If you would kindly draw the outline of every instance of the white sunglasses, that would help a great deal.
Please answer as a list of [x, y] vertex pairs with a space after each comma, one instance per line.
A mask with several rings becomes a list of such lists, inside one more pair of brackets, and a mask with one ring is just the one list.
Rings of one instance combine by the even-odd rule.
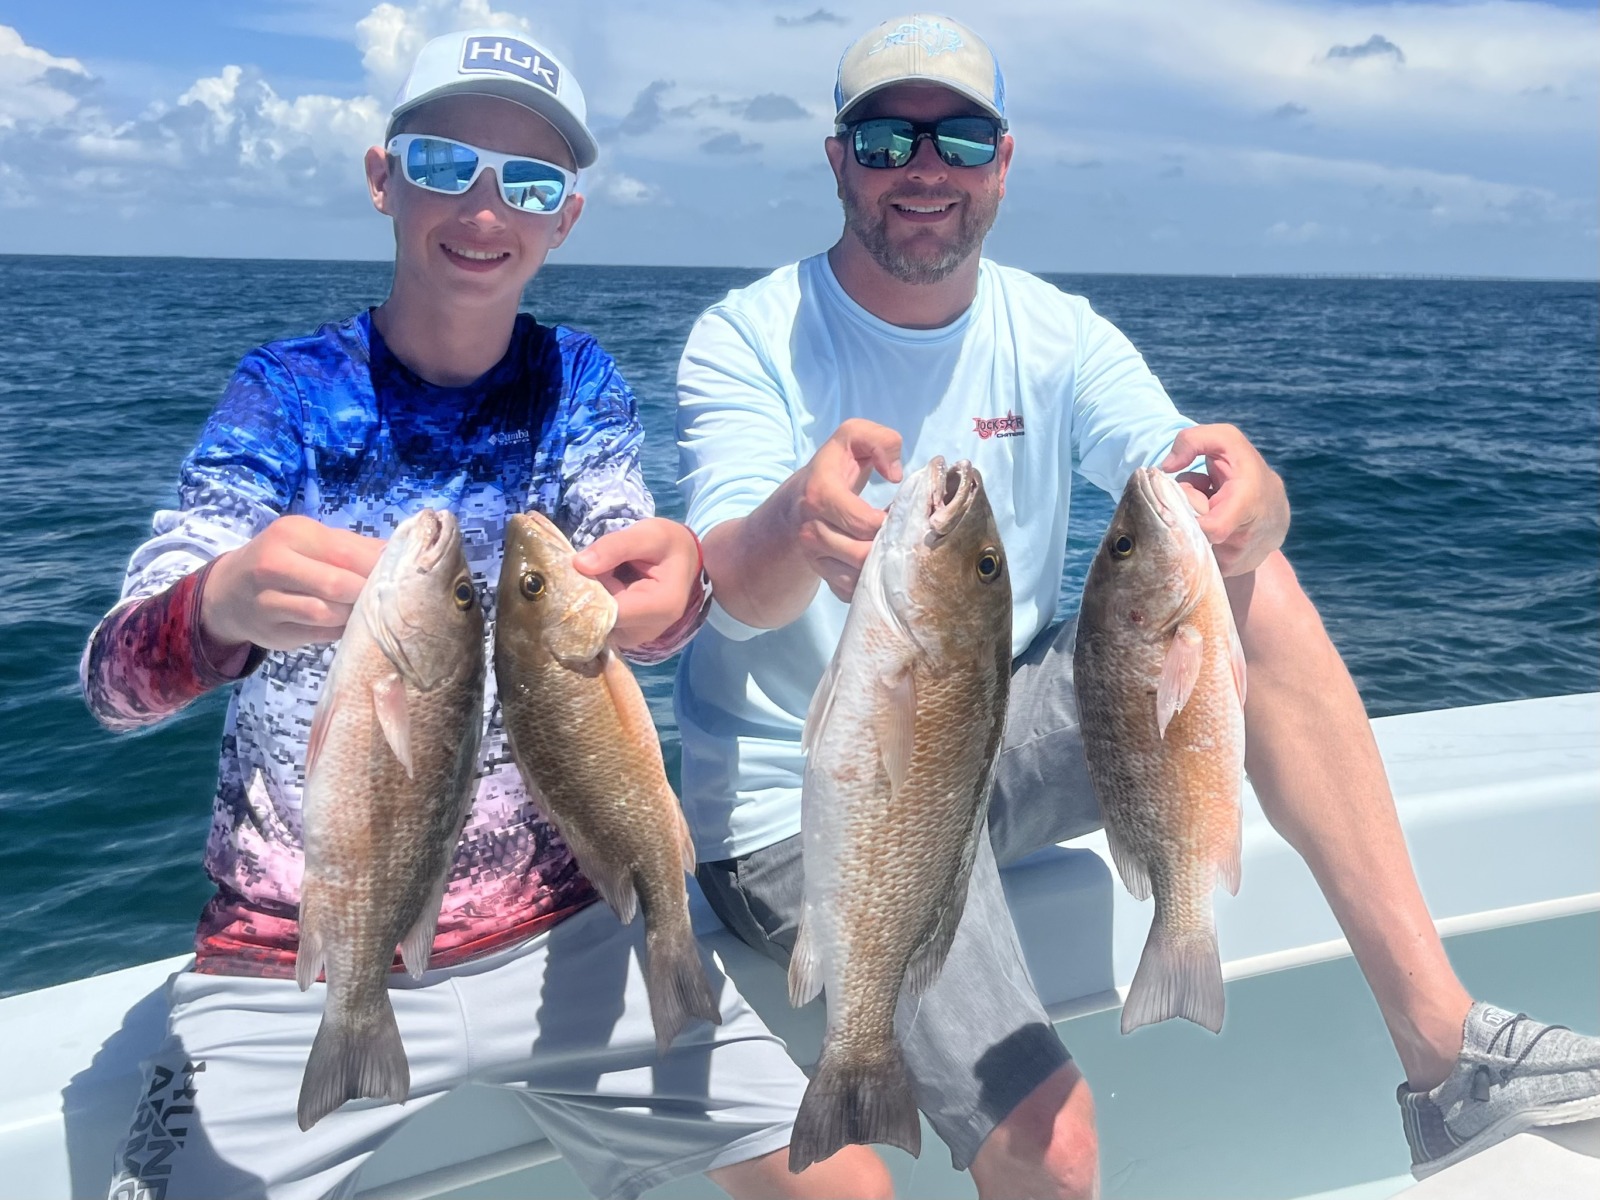
[[403, 176], [413, 184], [428, 191], [456, 195], [466, 192], [486, 169], [493, 169], [503, 199], [509, 207], [531, 213], [552, 214], [558, 211], [576, 186], [577, 174], [557, 164], [535, 158], [494, 152], [453, 139], [423, 134], [401, 134], [390, 139], [386, 150], [399, 160]]

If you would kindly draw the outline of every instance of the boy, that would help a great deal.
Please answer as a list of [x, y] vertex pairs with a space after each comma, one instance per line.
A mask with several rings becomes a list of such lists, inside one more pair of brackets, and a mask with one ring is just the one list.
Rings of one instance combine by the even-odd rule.
[[295, 1100], [325, 991], [294, 986], [306, 732], [340, 632], [389, 532], [424, 505], [452, 509], [491, 624], [506, 516], [533, 507], [551, 516], [581, 548], [578, 567], [604, 580], [618, 600], [617, 644], [638, 661], [659, 661], [688, 640], [706, 607], [695, 538], [683, 526], [656, 517], [637, 462], [641, 435], [632, 394], [592, 337], [518, 314], [523, 288], [582, 214], [576, 173], [596, 161], [581, 89], [561, 61], [521, 34], [472, 30], [424, 46], [365, 170], [373, 204], [395, 223], [393, 291], [380, 307], [247, 354], [182, 471], [179, 510], [156, 514], [155, 536], [134, 553], [119, 604], [92, 634], [80, 668], [85, 697], [100, 721], [118, 730], [154, 723], [214, 686], [232, 685], [206, 866], [218, 889], [200, 919], [194, 967], [169, 981], [169, 1036], [151, 1059], [138, 1111], [115, 1160], [112, 1196], [311, 1197], [353, 1192], [357, 1169], [405, 1118], [468, 1080], [511, 1087], [594, 1193], [629, 1198], [667, 1179], [702, 1170], [732, 1195], [843, 1195], [849, 1188], [838, 1164], [789, 1177], [783, 1152], [805, 1079], [708, 958], [723, 1024], [696, 1021], [658, 1058], [638, 962], [643, 922], [621, 928], [526, 793], [507, 749], [490, 677], [475, 803], [456, 851], [428, 971], [420, 981], [397, 973], [390, 988], [412, 1072], [408, 1106], [351, 1101], [303, 1134], [295, 1123]]

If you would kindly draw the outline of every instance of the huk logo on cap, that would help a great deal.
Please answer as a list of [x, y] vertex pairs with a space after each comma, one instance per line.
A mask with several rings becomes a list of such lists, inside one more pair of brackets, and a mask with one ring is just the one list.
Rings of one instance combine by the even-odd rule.
[[534, 46], [516, 39], [498, 36], [473, 36], [465, 40], [459, 71], [463, 74], [499, 74], [518, 78], [556, 94], [560, 84], [560, 70], [555, 64], [545, 59]]

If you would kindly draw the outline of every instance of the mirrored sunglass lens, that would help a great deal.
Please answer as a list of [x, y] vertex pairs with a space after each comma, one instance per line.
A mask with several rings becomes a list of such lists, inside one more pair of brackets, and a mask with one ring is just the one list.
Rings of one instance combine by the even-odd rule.
[[566, 184], [564, 178], [549, 165], [533, 160], [511, 160], [504, 165], [501, 179], [502, 191], [508, 205], [535, 212], [551, 212], [559, 207], [564, 195]]
[[454, 193], [464, 191], [469, 186], [478, 161], [476, 153], [464, 145], [443, 139], [429, 138], [417, 138], [407, 148], [405, 165], [407, 176], [412, 182], [433, 190]]
[[866, 167], [901, 167], [911, 158], [914, 132], [909, 122], [881, 120], [866, 122], [857, 127], [854, 142], [857, 161]]
[[977, 166], [989, 163], [994, 158], [996, 133], [992, 124], [979, 120], [956, 118], [940, 122], [935, 129], [941, 155], [946, 163], [953, 166]]

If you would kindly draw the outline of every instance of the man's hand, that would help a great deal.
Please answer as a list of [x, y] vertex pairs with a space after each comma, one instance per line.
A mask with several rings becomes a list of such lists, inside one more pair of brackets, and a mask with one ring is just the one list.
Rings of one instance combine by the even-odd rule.
[[216, 559], [202, 592], [200, 620], [203, 633], [226, 652], [248, 643], [270, 650], [291, 650], [307, 644], [331, 642], [341, 636], [363, 584], [384, 550], [386, 542], [326, 526], [307, 516], [293, 515], [279, 517], [242, 547]]
[[619, 611], [611, 640], [619, 649], [630, 650], [654, 642], [685, 614], [699, 571], [699, 554], [693, 533], [682, 524], [663, 518], [648, 518], [600, 537], [572, 558], [578, 572], [600, 581], [614, 597]]
[[839, 599], [848, 603], [873, 540], [885, 517], [885, 512], [866, 503], [859, 495], [874, 471], [895, 484], [902, 478], [900, 459], [902, 437], [895, 430], [861, 419], [846, 420], [787, 483], [788, 521], [794, 541], [807, 563]]
[[1212, 543], [1224, 578], [1252, 572], [1275, 550], [1280, 549], [1289, 527], [1290, 513], [1284, 484], [1242, 432], [1230, 424], [1189, 427], [1180, 433], [1160, 469], [1171, 472], [1186, 467], [1202, 454], [1207, 460], [1206, 472], [1184, 472], [1177, 481], [1199, 495], [1190, 495], [1202, 529]]

